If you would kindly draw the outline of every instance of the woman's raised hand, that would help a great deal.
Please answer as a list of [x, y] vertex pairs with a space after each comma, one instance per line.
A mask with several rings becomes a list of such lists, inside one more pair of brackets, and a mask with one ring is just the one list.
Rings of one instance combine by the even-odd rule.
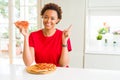
[[16, 20], [15, 25], [20, 31], [23, 35], [23, 36], [27, 36], [28, 34], [28, 28], [29, 24], [28, 21], [17, 21]]
[[68, 28], [63, 31], [62, 38], [63, 42], [66, 42], [68, 39], [70, 35], [70, 31], [71, 31], [72, 26], [71, 24]]

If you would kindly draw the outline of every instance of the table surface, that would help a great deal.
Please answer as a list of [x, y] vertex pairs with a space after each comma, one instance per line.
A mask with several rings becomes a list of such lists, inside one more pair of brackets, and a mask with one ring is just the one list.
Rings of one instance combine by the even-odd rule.
[[13, 64], [7, 65], [1, 65], [0, 63], [0, 80], [120, 80], [120, 71], [114, 70], [107, 70], [93, 69], [89, 69], [73, 68], [70, 67], [70, 68], [57, 67], [56, 71], [55, 71], [51, 73], [42, 75], [40, 74], [31, 74], [27, 72], [26, 72], [25, 68], [27, 68], [23, 65], [17, 65]]

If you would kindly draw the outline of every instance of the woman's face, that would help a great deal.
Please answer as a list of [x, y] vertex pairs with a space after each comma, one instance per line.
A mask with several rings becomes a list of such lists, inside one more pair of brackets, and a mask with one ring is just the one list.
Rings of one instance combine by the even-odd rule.
[[43, 15], [43, 20], [44, 28], [47, 29], [53, 29], [58, 21], [59, 21], [57, 13], [55, 10], [46, 10], [44, 14]]

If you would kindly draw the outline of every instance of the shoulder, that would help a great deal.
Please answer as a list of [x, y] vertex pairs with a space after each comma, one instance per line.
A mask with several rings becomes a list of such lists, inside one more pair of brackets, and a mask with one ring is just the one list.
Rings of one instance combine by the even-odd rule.
[[58, 33], [62, 33], [63, 31], [59, 29], [56, 29], [57, 34]]
[[55, 36], [62, 36], [62, 30], [58, 29], [56, 29]]
[[34, 31], [30, 33], [30, 36], [36, 36], [42, 34], [42, 30], [36, 30], [38, 31]]

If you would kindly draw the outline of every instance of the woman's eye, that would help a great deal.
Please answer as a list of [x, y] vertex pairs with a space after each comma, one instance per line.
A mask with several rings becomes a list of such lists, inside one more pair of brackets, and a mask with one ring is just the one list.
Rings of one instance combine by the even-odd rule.
[[51, 18], [51, 20], [55, 20], [55, 18]]
[[44, 19], [48, 19], [48, 17], [43, 17]]

